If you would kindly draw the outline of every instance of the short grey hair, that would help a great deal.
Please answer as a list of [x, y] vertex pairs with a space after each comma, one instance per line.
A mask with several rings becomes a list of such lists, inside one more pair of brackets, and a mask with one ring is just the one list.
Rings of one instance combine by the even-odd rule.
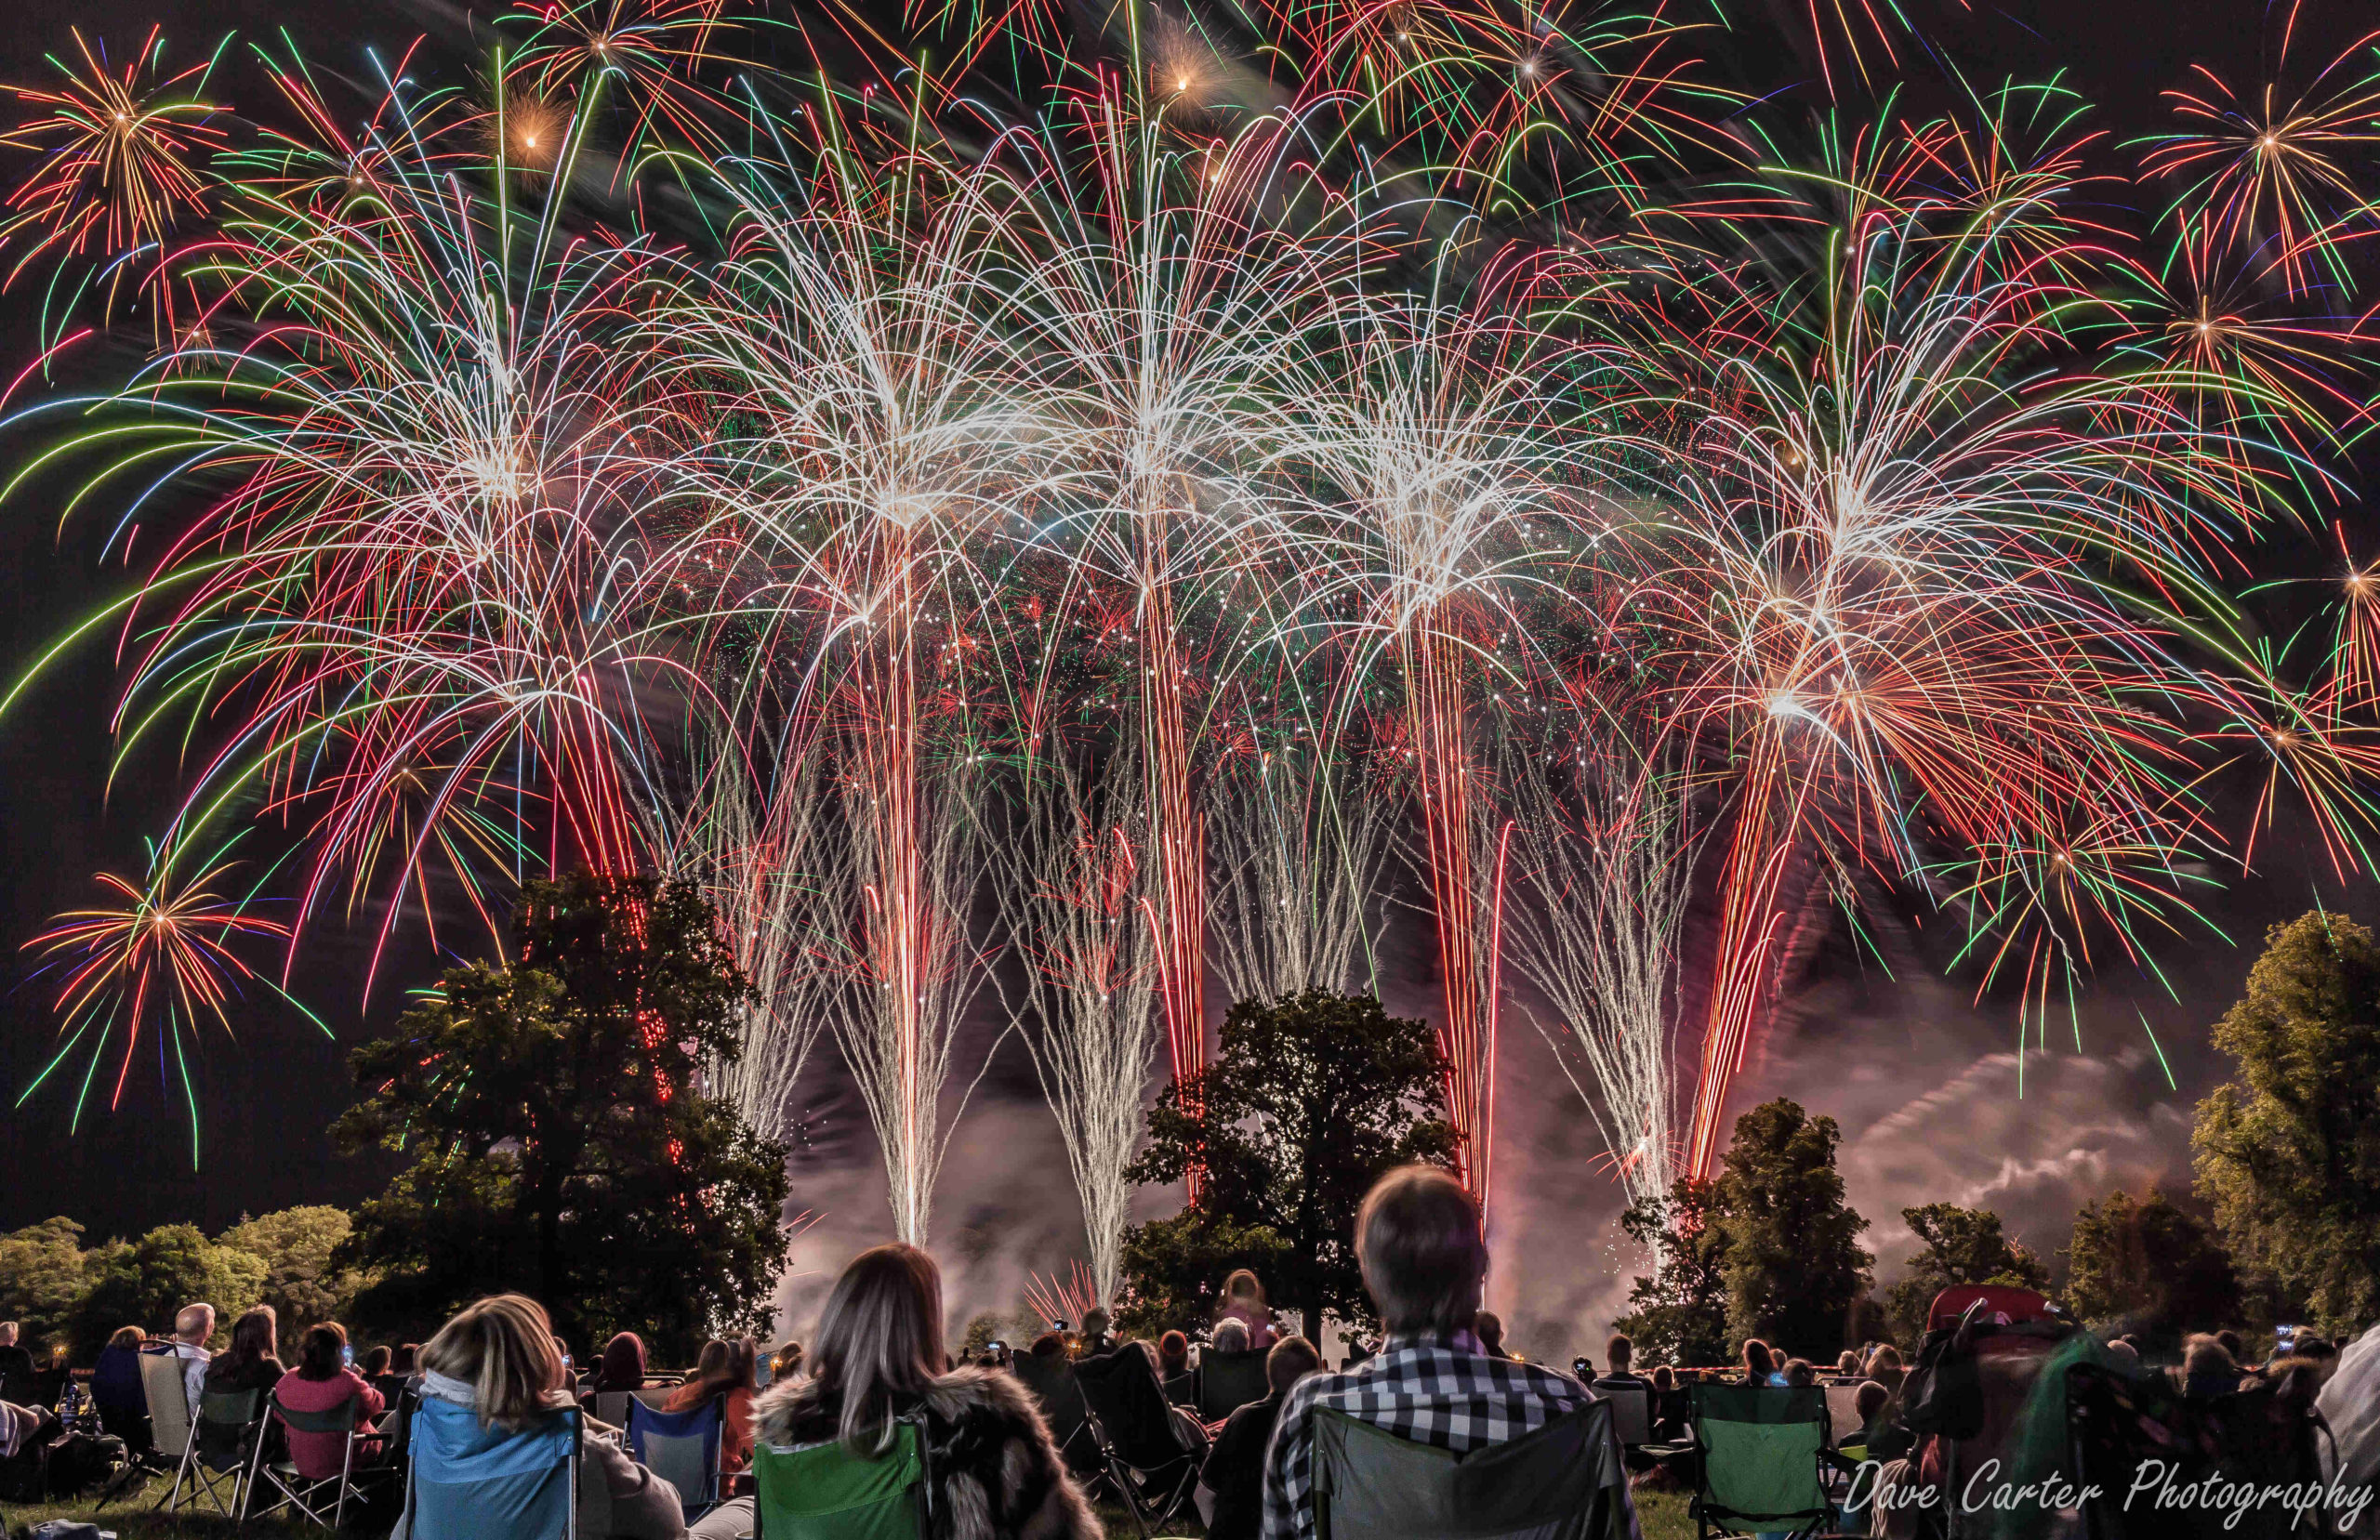
[[1214, 1327], [1210, 1338], [1210, 1345], [1217, 1352], [1236, 1353], [1248, 1351], [1250, 1345], [1249, 1334], [1245, 1324], [1236, 1318], [1225, 1320]]
[[1390, 1172], [1376, 1183], [1361, 1205], [1356, 1223], [1357, 1250], [1365, 1285], [1392, 1332], [1436, 1331], [1446, 1333], [1470, 1328], [1480, 1306], [1488, 1260], [1477, 1204], [1451, 1174], [1436, 1166], [1412, 1165]]

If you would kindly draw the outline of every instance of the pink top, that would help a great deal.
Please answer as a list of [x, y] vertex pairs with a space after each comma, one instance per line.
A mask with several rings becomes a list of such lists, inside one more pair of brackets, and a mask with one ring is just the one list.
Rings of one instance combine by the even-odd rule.
[[[298, 1412], [324, 1413], [335, 1411], [352, 1395], [360, 1400], [358, 1427], [364, 1428], [385, 1409], [384, 1396], [349, 1367], [324, 1380], [308, 1380], [294, 1370], [282, 1376], [273, 1392], [282, 1404]], [[285, 1433], [289, 1454], [299, 1474], [309, 1480], [324, 1480], [339, 1476], [345, 1457], [342, 1439], [339, 1435], [304, 1432], [292, 1428]]]

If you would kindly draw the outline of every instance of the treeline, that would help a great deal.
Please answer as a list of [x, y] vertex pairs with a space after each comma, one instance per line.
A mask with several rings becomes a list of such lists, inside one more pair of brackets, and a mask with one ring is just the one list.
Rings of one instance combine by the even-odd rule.
[[196, 1300], [217, 1307], [219, 1335], [243, 1312], [259, 1303], [274, 1307], [284, 1342], [316, 1322], [344, 1319], [367, 1276], [338, 1264], [337, 1253], [353, 1231], [350, 1215], [336, 1207], [311, 1204], [243, 1219], [211, 1239], [192, 1223], [167, 1224], [131, 1240], [114, 1239], [86, 1247], [84, 1226], [62, 1216], [0, 1236], [0, 1320], [15, 1320], [37, 1357], [55, 1345], [65, 1344], [75, 1362], [87, 1364], [112, 1333], [128, 1324], [157, 1333], [169, 1332], [176, 1310]]

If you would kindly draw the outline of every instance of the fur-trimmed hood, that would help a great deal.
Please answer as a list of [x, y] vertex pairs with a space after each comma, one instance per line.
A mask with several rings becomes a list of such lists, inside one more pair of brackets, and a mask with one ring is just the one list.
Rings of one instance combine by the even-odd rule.
[[[1101, 1540], [1103, 1533], [1085, 1498], [1068, 1476], [1032, 1396], [1017, 1379], [1004, 1371], [969, 1366], [939, 1377], [927, 1389], [919, 1406], [925, 1418], [927, 1472], [934, 1489], [932, 1498], [932, 1528], [939, 1540]], [[766, 1390], [754, 1405], [754, 1430], [758, 1442], [784, 1448], [835, 1440], [840, 1431], [840, 1398], [828, 1395], [816, 1379], [806, 1377]]]

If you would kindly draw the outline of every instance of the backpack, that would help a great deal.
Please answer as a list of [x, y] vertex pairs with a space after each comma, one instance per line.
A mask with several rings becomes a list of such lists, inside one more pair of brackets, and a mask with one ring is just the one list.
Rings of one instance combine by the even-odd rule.
[[36, 1434], [25, 1440], [15, 1456], [0, 1461], [0, 1501], [27, 1504], [77, 1496], [101, 1484], [125, 1464], [125, 1447], [122, 1439], [67, 1431], [52, 1418]]

